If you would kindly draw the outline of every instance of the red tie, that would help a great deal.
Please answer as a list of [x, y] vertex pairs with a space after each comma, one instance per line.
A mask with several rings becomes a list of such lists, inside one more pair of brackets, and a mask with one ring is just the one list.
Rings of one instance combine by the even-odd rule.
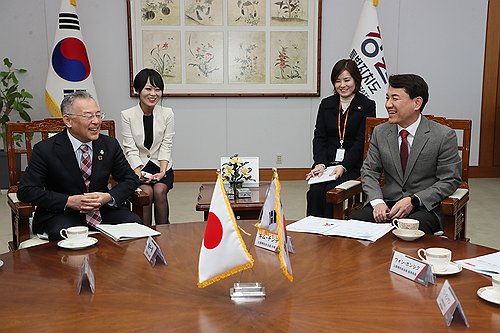
[[400, 148], [400, 157], [402, 169], [404, 174], [406, 169], [408, 158], [409, 147], [407, 137], [410, 133], [406, 130], [404, 129], [399, 132], [402, 139], [401, 145]]
[[[80, 150], [82, 151], [81, 161], [80, 165], [82, 173], [87, 192], [89, 191], [90, 179], [92, 164], [90, 156], [88, 151], [88, 147], [85, 143], [80, 146]], [[93, 211], [86, 214], [86, 223], [91, 226], [94, 226], [102, 222], [102, 218], [99, 210]]]

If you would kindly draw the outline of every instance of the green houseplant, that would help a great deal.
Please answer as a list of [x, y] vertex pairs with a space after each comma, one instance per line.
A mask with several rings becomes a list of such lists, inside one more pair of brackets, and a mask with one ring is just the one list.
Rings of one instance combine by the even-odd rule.
[[[21, 74], [27, 71], [23, 69], [14, 68], [12, 63], [8, 58], [4, 58], [3, 63], [7, 70], [0, 70], [0, 135], [2, 139], [4, 150], [6, 147], [6, 134], [5, 129], [7, 121], [11, 121], [10, 117], [14, 114], [18, 114], [21, 119], [28, 122], [32, 120], [27, 110], [32, 108], [28, 101], [34, 97], [23, 88], [20, 90], [17, 74]], [[16, 145], [20, 146], [22, 140], [20, 135], [14, 137]]]

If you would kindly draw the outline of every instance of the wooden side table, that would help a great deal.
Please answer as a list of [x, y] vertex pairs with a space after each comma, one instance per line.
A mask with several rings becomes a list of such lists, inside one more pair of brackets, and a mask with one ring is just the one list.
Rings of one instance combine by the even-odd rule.
[[[249, 187], [251, 194], [251, 198], [240, 198], [230, 199], [229, 201], [235, 215], [236, 219], [249, 220], [258, 220], [263, 206], [270, 183], [259, 183], [259, 187]], [[204, 220], [207, 221], [212, 196], [215, 184], [202, 184], [200, 187], [196, 207], [196, 211], [202, 211], [204, 214]]]

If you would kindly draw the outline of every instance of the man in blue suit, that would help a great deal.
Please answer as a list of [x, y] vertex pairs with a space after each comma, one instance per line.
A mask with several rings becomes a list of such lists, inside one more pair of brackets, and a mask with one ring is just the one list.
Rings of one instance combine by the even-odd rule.
[[[368, 202], [361, 210], [353, 212], [349, 218], [377, 222], [407, 217], [419, 220], [421, 230], [429, 234], [442, 230], [437, 210], [442, 200], [453, 193], [459, 186], [461, 179], [461, 160], [458, 154], [458, 146], [455, 132], [450, 128], [429, 120], [420, 114], [429, 98], [427, 83], [420, 76], [412, 74], [393, 75], [389, 79], [389, 86], [386, 98], [386, 107], [389, 118], [387, 122], [376, 127], [371, 137], [369, 149], [361, 170], [362, 184]], [[381, 187], [378, 180], [383, 171], [385, 184]]]
[[[36, 207], [33, 222], [33, 233], [47, 233], [50, 240], [61, 239], [60, 229], [74, 226], [94, 226], [99, 223], [114, 224], [124, 222], [141, 222], [139, 217], [121, 205], [135, 191], [140, 181], [127, 162], [117, 140], [100, 133], [100, 125], [104, 116], [92, 96], [86, 92], [78, 91], [65, 97], [60, 105], [66, 129], [52, 137], [36, 144], [25, 173], [21, 180], [17, 194], [20, 201], [33, 203]], [[112, 189], [107, 188], [110, 174], [117, 183]], [[87, 162], [86, 179], [82, 172], [83, 166]]]

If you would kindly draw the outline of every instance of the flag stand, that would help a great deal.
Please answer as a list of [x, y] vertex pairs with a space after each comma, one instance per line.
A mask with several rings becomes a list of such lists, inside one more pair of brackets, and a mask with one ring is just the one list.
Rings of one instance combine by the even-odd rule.
[[243, 299], [247, 301], [256, 301], [260, 300], [266, 296], [266, 291], [260, 282], [242, 283], [238, 282], [231, 288], [230, 289], [230, 296], [232, 300], [241, 300]]
[[[238, 302], [250, 302], [259, 301], [263, 300], [266, 296], [266, 291], [261, 282], [248, 282], [244, 283], [240, 282], [236, 282], [230, 289], [230, 296], [233, 301]], [[253, 276], [255, 277], [255, 273], [252, 267], [251, 271]], [[250, 243], [249, 251], [252, 249], [253, 243]], [[243, 274], [241, 271], [240, 279]]]

